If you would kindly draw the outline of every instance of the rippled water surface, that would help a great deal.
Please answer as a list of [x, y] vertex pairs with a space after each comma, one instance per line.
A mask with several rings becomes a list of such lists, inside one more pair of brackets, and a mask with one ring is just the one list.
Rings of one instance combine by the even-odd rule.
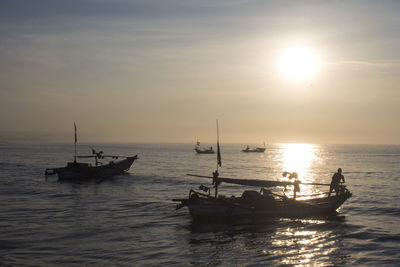
[[[44, 179], [44, 168], [64, 166], [73, 156], [73, 146], [53, 144], [42, 145], [0, 144], [0, 261], [0, 265], [34, 265], [41, 266], [61, 264], [71, 266], [91, 265], [164, 266], [210, 265], [233, 266], [288, 265], [366, 265], [375, 266], [379, 265], [398, 266], [400, 259], [400, 146], [332, 145], [310, 145], [282, 144], [268, 145], [265, 153], [242, 153], [240, 145], [223, 145], [221, 176], [228, 177], [266, 179], [283, 179], [281, 173], [285, 171], [297, 171], [303, 182], [329, 183], [333, 173], [339, 166], [343, 169], [347, 184], [354, 195], [339, 209], [339, 217], [332, 219], [276, 219], [261, 223], [233, 224], [193, 224], [186, 208], [175, 211], [175, 204], [171, 199], [187, 197], [190, 188], [197, 188], [200, 184], [211, 185], [209, 180], [184, 175], [190, 173], [209, 175], [216, 167], [215, 155], [195, 155], [192, 144], [157, 144], [95, 145], [106, 152], [124, 155], [138, 154], [140, 158], [128, 174], [116, 176], [101, 182], [59, 182], [56, 177]], [[238, 195], [246, 188], [222, 184], [219, 193], [227, 195]], [[302, 186], [302, 194], [325, 192], [328, 188]], [[90, 152], [86, 145], [79, 145], [79, 153]]]

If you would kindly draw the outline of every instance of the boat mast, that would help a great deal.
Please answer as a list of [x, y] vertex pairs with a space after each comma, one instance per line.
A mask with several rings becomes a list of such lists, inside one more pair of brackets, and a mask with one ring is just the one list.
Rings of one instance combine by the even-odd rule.
[[76, 156], [76, 152], [77, 136], [77, 130], [75, 122], [74, 123], [74, 142], [75, 140], [74, 145], [74, 162], [76, 162], [77, 154]]
[[221, 156], [220, 152], [219, 139], [219, 134], [218, 119], [216, 120], [217, 132], [217, 162], [216, 169], [218, 173], [218, 166], [221, 166]]
[[218, 191], [218, 184], [219, 186], [218, 177], [219, 175], [218, 170], [218, 166], [222, 167], [221, 156], [219, 141], [219, 134], [218, 119], [216, 120], [217, 130], [217, 161], [216, 170], [213, 174], [214, 181], [215, 185], [215, 197], [217, 197]]

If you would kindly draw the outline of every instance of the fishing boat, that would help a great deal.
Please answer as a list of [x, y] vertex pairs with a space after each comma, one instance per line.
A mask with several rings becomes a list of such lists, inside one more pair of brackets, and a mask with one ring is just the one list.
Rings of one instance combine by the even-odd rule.
[[194, 149], [195, 150], [197, 154], [213, 154], [215, 153], [212, 147], [206, 148], [202, 148], [200, 147], [200, 143], [198, 140]]
[[264, 141], [264, 145], [263, 147], [259, 147], [251, 148], [248, 144], [243, 150], [242, 148], [242, 152], [251, 153], [264, 153], [266, 149], [265, 143]]
[[[215, 190], [214, 196], [211, 193], [211, 188], [201, 184], [198, 190], [190, 189], [188, 198], [178, 199], [172, 199], [177, 203], [176, 210], [187, 206], [192, 217], [196, 221], [221, 220], [226, 221], [230, 221], [238, 219], [262, 220], [274, 218], [278, 218], [293, 217], [297, 218], [313, 216], [331, 216], [337, 214], [337, 210], [346, 200], [352, 196], [351, 192], [347, 189], [345, 184], [341, 183], [335, 195], [321, 193], [310, 195], [299, 196], [300, 189], [300, 185], [309, 186], [330, 186], [330, 184], [312, 183], [303, 183], [299, 180], [297, 172], [284, 172], [283, 176], [289, 178], [283, 181], [248, 179], [240, 179], [219, 177], [218, 167], [222, 167], [218, 133], [218, 121], [217, 124], [217, 167], [212, 176], [207, 176], [192, 174], [188, 176], [212, 179], [212, 184]], [[245, 186], [258, 187], [260, 190], [246, 190], [239, 196], [234, 196], [228, 197], [218, 193], [218, 187], [224, 183], [234, 184]], [[293, 187], [293, 195], [290, 197], [285, 194], [285, 191], [281, 194], [272, 191], [274, 188], [282, 188]]]
[[[187, 206], [191, 215], [194, 220], [231, 220], [242, 219], [261, 220], [279, 217], [280, 218], [299, 218], [313, 216], [331, 216], [337, 214], [337, 209], [352, 195], [345, 185], [341, 184], [336, 195], [327, 196], [323, 193], [315, 195], [299, 196], [297, 194], [300, 190], [300, 185], [328, 185], [330, 184], [308, 183], [303, 183], [296, 178], [294, 181], [281, 181], [227, 178], [219, 177], [218, 171], [214, 171], [213, 176], [206, 176], [189, 174], [190, 176], [208, 178], [212, 179], [215, 190], [215, 195], [211, 195], [211, 188], [203, 185], [199, 186], [199, 190], [190, 189], [189, 193], [189, 197], [184, 199], [174, 199], [174, 201], [181, 202], [177, 205], [177, 209]], [[235, 196], [227, 197], [218, 193], [218, 188], [222, 183], [226, 183], [261, 188], [258, 190], [246, 190], [239, 196]], [[271, 188], [282, 187], [284, 188], [293, 186], [293, 196], [289, 197], [284, 194], [274, 193]], [[297, 173], [291, 173], [290, 176], [297, 177]]]
[[247, 145], [245, 149], [242, 150], [242, 152], [250, 153], [253, 152], [260, 153], [264, 153], [266, 149], [267, 148], [263, 147], [249, 148], [251, 147]]
[[[119, 174], [126, 172], [130, 169], [133, 163], [138, 157], [137, 155], [129, 157], [122, 156], [108, 155], [103, 155], [102, 151], [98, 152], [94, 152], [95, 155], [80, 156], [76, 156], [73, 162], [68, 162], [66, 167], [54, 168], [48, 168], [44, 171], [46, 176], [53, 175], [57, 174], [59, 179], [64, 180], [69, 180], [99, 178], [103, 179]], [[91, 158], [95, 159], [95, 164], [93, 165], [90, 163], [77, 162], [76, 158]], [[113, 160], [105, 164], [104, 165], [100, 160], [107, 158], [116, 159], [123, 158], [122, 160], [118, 161]]]
[[[77, 155], [76, 152], [77, 137], [76, 130], [76, 126], [74, 123], [75, 135], [75, 153], [73, 162], [68, 162], [67, 166], [58, 168], [47, 168], [45, 171], [45, 176], [53, 175], [57, 174], [60, 180], [66, 180], [89, 179], [95, 178], [98, 179], [103, 179], [119, 174], [126, 172], [130, 169], [134, 161], [138, 159], [138, 155], [130, 156], [108, 155], [104, 155], [103, 151], [97, 151], [91, 147], [92, 152], [91, 155]], [[77, 162], [78, 158], [94, 159], [94, 166], [91, 163]], [[108, 158], [112, 160], [107, 163], [103, 163], [102, 161]], [[118, 161], [113, 160], [123, 159]]]

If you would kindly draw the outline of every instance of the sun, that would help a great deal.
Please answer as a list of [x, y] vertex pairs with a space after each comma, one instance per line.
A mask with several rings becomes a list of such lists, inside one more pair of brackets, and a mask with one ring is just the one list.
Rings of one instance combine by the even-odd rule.
[[279, 70], [283, 77], [296, 81], [301, 81], [308, 80], [314, 76], [317, 71], [318, 67], [318, 59], [317, 54], [313, 48], [304, 46], [297, 46], [288, 48], [283, 51], [278, 60], [278, 66]]

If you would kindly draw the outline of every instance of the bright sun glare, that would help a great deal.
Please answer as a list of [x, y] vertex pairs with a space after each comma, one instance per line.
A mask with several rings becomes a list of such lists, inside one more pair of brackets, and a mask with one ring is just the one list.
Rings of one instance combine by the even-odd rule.
[[285, 171], [290, 169], [289, 173], [294, 171], [298, 173], [301, 178], [302, 178], [311, 170], [309, 169], [313, 162], [317, 160], [317, 157], [315, 153], [316, 145], [308, 144], [282, 144], [283, 152], [283, 167]]
[[310, 47], [299, 46], [297, 47], [293, 47], [285, 49], [278, 60], [278, 66], [281, 74], [286, 78], [296, 81], [302, 81], [310, 79], [316, 72], [318, 68], [318, 58], [316, 52]]

